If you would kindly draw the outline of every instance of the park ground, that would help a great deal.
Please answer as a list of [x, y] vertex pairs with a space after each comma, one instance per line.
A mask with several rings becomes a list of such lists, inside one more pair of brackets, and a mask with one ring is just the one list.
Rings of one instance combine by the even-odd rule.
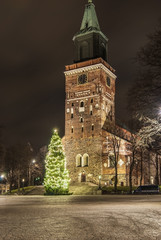
[[66, 196], [29, 196], [0, 196], [0, 239], [3, 240], [59, 240], [112, 240], [116, 239], [123, 240], [130, 240], [134, 239], [141, 240], [161, 240], [161, 195], [147, 195], [143, 196], [137, 195], [122, 195], [78, 196], [74, 195]]

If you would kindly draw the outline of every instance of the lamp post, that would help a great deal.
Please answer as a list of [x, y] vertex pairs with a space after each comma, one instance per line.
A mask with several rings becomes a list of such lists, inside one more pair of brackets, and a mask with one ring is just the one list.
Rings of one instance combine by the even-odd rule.
[[23, 186], [22, 189], [23, 194], [24, 192], [24, 185], [25, 179], [22, 179]]
[[32, 182], [32, 174], [33, 166], [36, 162], [36, 160], [34, 159], [30, 162], [29, 167], [29, 186], [31, 186]]
[[[5, 180], [5, 175], [3, 173], [1, 176], [0, 174], [0, 178], [2, 181]], [[7, 192], [7, 188], [6, 181], [5, 182], [5, 192]], [[3, 187], [2, 189], [2, 194], [3, 192]]]
[[99, 176], [99, 185], [98, 190], [101, 190], [101, 176]]

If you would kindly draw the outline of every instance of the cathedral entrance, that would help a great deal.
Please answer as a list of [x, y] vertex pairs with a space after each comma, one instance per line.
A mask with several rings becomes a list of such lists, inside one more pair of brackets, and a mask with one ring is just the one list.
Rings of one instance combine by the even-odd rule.
[[86, 182], [86, 176], [85, 172], [82, 172], [81, 177], [81, 182]]

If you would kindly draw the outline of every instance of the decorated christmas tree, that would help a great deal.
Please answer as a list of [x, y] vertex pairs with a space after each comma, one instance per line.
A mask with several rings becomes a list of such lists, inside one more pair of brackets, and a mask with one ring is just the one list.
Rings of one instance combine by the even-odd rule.
[[58, 134], [57, 130], [54, 130], [50, 143], [48, 147], [48, 152], [46, 156], [45, 163], [45, 168], [46, 172], [45, 174], [44, 185], [46, 192], [47, 195], [59, 195], [68, 194], [69, 190], [69, 176], [68, 172], [66, 168], [66, 162], [62, 144], [61, 139]]

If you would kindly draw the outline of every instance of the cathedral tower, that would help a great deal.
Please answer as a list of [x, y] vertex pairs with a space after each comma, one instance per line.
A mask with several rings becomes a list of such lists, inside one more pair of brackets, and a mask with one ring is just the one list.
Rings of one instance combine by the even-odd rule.
[[76, 33], [73, 39], [75, 47], [75, 53], [74, 64], [66, 66], [65, 72], [66, 90], [65, 113], [65, 149], [67, 161], [67, 167], [69, 171], [71, 180], [74, 182], [86, 182], [84, 181], [98, 182], [98, 177], [103, 174], [102, 151], [103, 147], [102, 132], [103, 132], [102, 128], [106, 120], [107, 119], [114, 123], [115, 121], [115, 82], [116, 78], [114, 69], [107, 63], [107, 45], [108, 39], [101, 31], [98, 21], [94, 5], [91, 0], [88, 0], [88, 2], [85, 6], [85, 10], [81, 26], [80, 31]]

